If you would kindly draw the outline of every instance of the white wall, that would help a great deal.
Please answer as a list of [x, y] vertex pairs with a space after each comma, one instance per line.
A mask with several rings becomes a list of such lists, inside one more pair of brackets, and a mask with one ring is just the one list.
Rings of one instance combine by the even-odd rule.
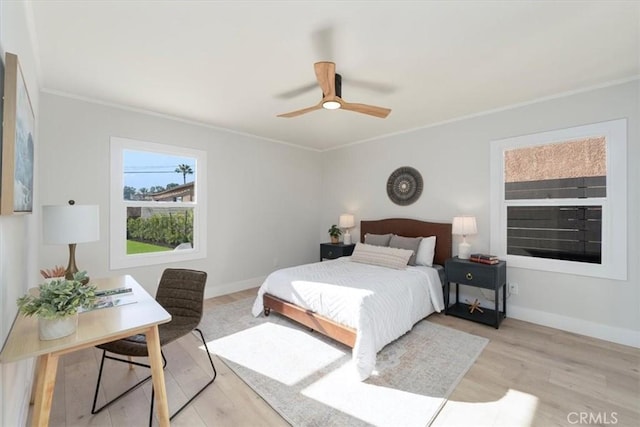
[[[101, 213], [101, 238], [99, 242], [78, 245], [76, 256], [78, 266], [94, 277], [131, 274], [153, 295], [162, 269], [172, 266], [200, 269], [208, 272], [207, 298], [259, 285], [267, 274], [277, 268], [317, 261], [319, 240], [316, 232], [319, 222], [321, 175], [318, 153], [211, 128], [46, 93], [39, 93], [39, 127], [36, 139], [36, 179], [38, 192], [32, 216], [0, 217], [0, 240], [2, 299], [3, 341], [16, 314], [15, 299], [29, 287], [38, 283], [38, 269], [67, 264], [68, 247], [41, 245], [40, 208], [47, 204], [64, 204], [71, 198], [82, 204], [99, 204]], [[200, 149], [208, 152], [208, 258], [191, 262], [113, 271], [109, 269], [109, 148], [111, 135]], [[2, 365], [2, 425], [25, 425], [33, 368], [33, 359], [24, 362]], [[38, 94], [36, 82], [30, 86]]]
[[[456, 214], [472, 214], [477, 217], [479, 234], [468, 239], [476, 251], [489, 251], [489, 144], [493, 140], [621, 118], [628, 118], [628, 281], [609, 280], [512, 268], [508, 268], [508, 281], [519, 284], [519, 294], [511, 296], [507, 304], [508, 316], [640, 347], [640, 322], [639, 227], [639, 189], [640, 175], [636, 164], [640, 158], [640, 95], [640, 82], [631, 82], [431, 127], [323, 153], [323, 217], [324, 225], [334, 223], [341, 212], [353, 212], [357, 220], [401, 217], [450, 222]], [[394, 204], [386, 196], [386, 181], [391, 172], [400, 166], [412, 166], [421, 172], [424, 180], [423, 194], [416, 203], [402, 208]], [[457, 250], [458, 240], [454, 239], [454, 256]], [[354, 240], [359, 236], [359, 230], [355, 230]]]
[[[219, 295], [243, 288], [258, 286], [266, 275], [277, 268], [316, 260], [318, 243], [317, 234], [321, 172], [316, 152], [156, 116], [46, 93], [41, 93], [41, 122], [40, 159], [43, 166], [38, 172], [41, 191], [41, 205], [66, 203], [70, 198], [81, 204], [99, 204], [101, 219], [101, 238], [99, 242], [78, 244], [76, 255], [78, 268], [87, 270], [91, 277], [131, 274], [154, 295], [159, 276], [166, 265], [120, 270], [109, 270], [109, 199], [110, 171], [109, 158], [110, 136], [117, 136], [164, 144], [188, 147], [206, 151], [208, 158], [208, 257], [179, 265], [208, 271], [207, 296]], [[66, 247], [43, 245], [41, 249], [41, 266], [66, 265], [68, 254]]]
[[[39, 216], [37, 212], [29, 215], [0, 216], [0, 324], [1, 342], [4, 343], [17, 312], [16, 301], [37, 278], [37, 235], [37, 225]], [[4, 2], [0, 3], [0, 53], [4, 64], [5, 51], [18, 55], [36, 118], [35, 147], [36, 156], [39, 149], [38, 109], [39, 105], [39, 86], [35, 56], [28, 27], [28, 16], [24, 2]], [[33, 369], [33, 359], [19, 362], [0, 365], [0, 423], [4, 426], [23, 425], [26, 421], [28, 400]], [[34, 182], [34, 206], [38, 203], [39, 197], [37, 182]]]

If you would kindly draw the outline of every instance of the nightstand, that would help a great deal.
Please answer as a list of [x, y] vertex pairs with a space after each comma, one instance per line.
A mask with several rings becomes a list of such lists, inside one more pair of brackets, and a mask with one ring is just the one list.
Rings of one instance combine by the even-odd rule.
[[353, 252], [356, 244], [346, 244], [342, 243], [324, 243], [320, 244], [320, 262], [324, 259], [335, 259], [344, 256], [350, 256]]
[[[498, 330], [500, 322], [506, 317], [506, 261], [501, 261], [497, 264], [490, 265], [461, 259], [456, 257], [445, 260], [445, 272], [446, 276], [444, 293], [445, 301], [445, 314], [455, 316], [493, 326]], [[495, 294], [495, 309], [481, 307], [483, 313], [476, 310], [470, 314], [470, 305], [459, 302], [459, 291], [460, 285], [464, 285], [493, 290]], [[449, 305], [450, 283], [456, 283], [456, 300], [454, 304]], [[499, 311], [499, 294], [502, 287], [502, 300], [503, 312]]]

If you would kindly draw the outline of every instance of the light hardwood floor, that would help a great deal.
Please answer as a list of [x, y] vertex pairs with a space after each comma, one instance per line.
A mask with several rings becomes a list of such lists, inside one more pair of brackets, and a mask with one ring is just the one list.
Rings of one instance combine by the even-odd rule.
[[[498, 330], [454, 317], [435, 314], [429, 317], [430, 321], [488, 338], [490, 342], [457, 387], [433, 424], [437, 426], [545, 426], [600, 425], [640, 426], [640, 350], [507, 318]], [[96, 416], [90, 414], [100, 354], [96, 349], [88, 349], [64, 356], [60, 361], [51, 417], [50, 426], [147, 426], [150, 394], [150, 385], [145, 385]], [[286, 422], [218, 359], [214, 358], [218, 374], [216, 381], [171, 423], [176, 426], [288, 426]], [[165, 347], [168, 364], [165, 374], [170, 410], [177, 408], [187, 395], [197, 389], [210, 368], [196, 336], [189, 336]], [[111, 363], [100, 400], [107, 394], [111, 396], [144, 373], [143, 367], [129, 371], [126, 365]], [[207, 308], [255, 295], [255, 289], [207, 300], [204, 304]]]

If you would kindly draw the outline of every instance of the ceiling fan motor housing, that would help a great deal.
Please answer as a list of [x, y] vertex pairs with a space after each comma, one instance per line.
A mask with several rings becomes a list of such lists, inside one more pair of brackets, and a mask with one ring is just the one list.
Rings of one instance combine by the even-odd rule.
[[[335, 76], [335, 96], [342, 98], [341, 91], [341, 86], [342, 80], [341, 75], [336, 73]], [[323, 98], [327, 96], [328, 95], [323, 93]]]

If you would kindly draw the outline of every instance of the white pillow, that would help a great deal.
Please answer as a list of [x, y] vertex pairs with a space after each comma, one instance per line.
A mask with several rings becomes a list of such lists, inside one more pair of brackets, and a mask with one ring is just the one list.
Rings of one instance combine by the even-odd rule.
[[386, 267], [396, 269], [405, 269], [410, 258], [414, 252], [410, 250], [370, 245], [361, 243], [358, 242], [351, 256], [351, 261]]
[[436, 236], [429, 236], [431, 237], [426, 237], [421, 240], [417, 253], [415, 261], [416, 265], [432, 267], [435, 253]]

